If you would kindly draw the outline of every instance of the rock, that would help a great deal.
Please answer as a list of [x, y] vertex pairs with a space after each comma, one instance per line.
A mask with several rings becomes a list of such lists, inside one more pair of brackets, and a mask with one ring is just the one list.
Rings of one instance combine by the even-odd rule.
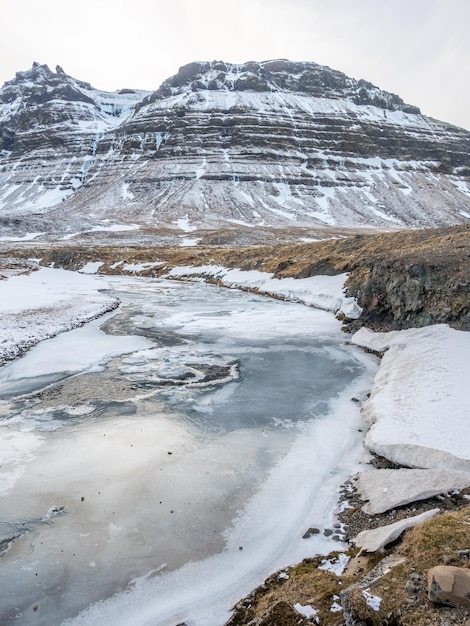
[[353, 539], [353, 543], [362, 550], [369, 552], [375, 552], [395, 540], [407, 529], [415, 526], [429, 519], [439, 512], [439, 509], [432, 509], [419, 515], [400, 520], [392, 524], [380, 527], [375, 529], [362, 531]]
[[470, 486], [470, 473], [447, 469], [382, 469], [364, 472], [359, 474], [355, 486], [363, 500], [369, 501], [361, 508], [368, 514], [378, 514], [409, 503], [430, 498], [436, 495], [455, 490], [460, 490]]
[[320, 532], [321, 531], [317, 528], [313, 528], [311, 527], [304, 533], [303, 538], [306, 539], [310, 537], [315, 534], [319, 534]]
[[405, 591], [410, 594], [416, 594], [418, 590], [418, 587], [410, 581], [409, 580], [405, 586]]
[[428, 597], [433, 603], [456, 607], [470, 607], [470, 569], [451, 566], [437, 566], [428, 571]]
[[457, 552], [457, 556], [462, 562], [467, 563], [470, 561], [470, 550], [466, 549], [467, 550], [458, 550]]
[[455, 560], [454, 556], [449, 554], [445, 554], [447, 555], [444, 555], [442, 560], [444, 565], [451, 565]]

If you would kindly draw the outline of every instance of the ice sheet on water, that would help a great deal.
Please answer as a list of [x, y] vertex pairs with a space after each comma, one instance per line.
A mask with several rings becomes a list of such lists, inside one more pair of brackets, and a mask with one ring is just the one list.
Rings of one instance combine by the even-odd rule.
[[[99, 330], [98, 326], [103, 321], [95, 320], [87, 325], [62, 334], [45, 341], [31, 349], [25, 356], [0, 370], [0, 394], [4, 389], [8, 389], [13, 381], [64, 372], [75, 372], [87, 369], [99, 369], [101, 361], [112, 356], [134, 351], [151, 345], [151, 343], [142, 337], [135, 337], [106, 335]], [[50, 359], [53, 353], [54, 358]]]
[[[234, 602], [271, 571], [306, 556], [306, 551], [330, 551], [330, 541], [322, 536], [307, 543], [301, 538], [305, 527], [330, 524], [338, 486], [357, 459], [359, 409], [349, 399], [370, 382], [376, 360], [354, 348], [345, 348], [335, 320], [330, 325], [326, 313], [243, 293], [201, 285], [171, 284], [125, 277], [111, 280], [121, 299], [138, 311], [125, 322], [142, 330], [164, 332], [175, 327], [184, 341], [168, 347], [139, 337], [101, 336], [96, 323], [88, 326], [79, 343], [65, 335], [57, 337], [58, 358], [55, 368], [77, 366], [73, 380], [78, 384], [80, 371], [96, 371], [82, 376], [106, 396], [111, 380], [118, 391], [125, 384], [125, 398], [136, 410], [126, 418], [109, 410], [104, 418], [84, 411], [55, 430], [24, 430], [26, 404], [17, 424], [17, 443], [25, 445], [14, 487], [5, 498], [7, 519], [40, 519], [51, 506], [64, 506], [64, 514], [35, 530], [32, 555], [25, 554], [32, 537], [17, 540], [8, 555], [19, 554], [32, 574], [27, 580], [13, 560], [4, 561], [0, 581], [16, 612], [19, 605], [26, 626], [37, 616], [30, 607], [31, 589], [40, 598], [42, 619], [67, 617], [134, 581], [129, 592], [89, 609], [75, 621], [79, 624], [173, 624], [186, 619], [197, 625], [221, 626]], [[174, 375], [189, 366], [230, 364], [236, 357], [240, 362], [240, 381], [206, 388], [170, 386], [165, 392], [143, 396], [135, 376]], [[68, 403], [65, 391], [77, 388], [62, 382], [34, 396], [30, 416], [40, 423], [46, 395], [57, 411], [88, 406], [79, 393], [81, 404]], [[323, 399], [330, 412], [321, 419], [311, 419], [313, 382], [324, 388], [327, 367], [336, 368], [337, 387]], [[296, 417], [304, 412], [303, 422], [290, 430], [262, 420], [266, 417]], [[22, 361], [15, 375], [36, 374], [42, 361]], [[263, 318], [263, 334], [246, 329], [255, 318], [259, 332]], [[281, 343], [282, 324], [290, 330], [287, 340]], [[298, 395], [288, 391], [293, 385], [307, 388]], [[111, 359], [109, 355], [132, 350], [128, 356]], [[257, 390], [260, 383], [267, 389], [263, 398]], [[277, 388], [284, 385], [282, 406]], [[164, 571], [153, 578], [149, 571]]]

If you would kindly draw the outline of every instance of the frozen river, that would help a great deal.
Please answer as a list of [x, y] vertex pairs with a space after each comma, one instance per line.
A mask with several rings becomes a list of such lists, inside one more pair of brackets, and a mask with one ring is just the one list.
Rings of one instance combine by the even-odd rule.
[[0, 550], [0, 624], [55, 625], [73, 617], [73, 624], [176, 625], [222, 626], [232, 604], [273, 570], [310, 555], [338, 547], [322, 535], [302, 540], [306, 527], [331, 525], [340, 483], [362, 458], [358, 408], [350, 397], [361, 397], [370, 389], [376, 368], [375, 359], [350, 345], [332, 314], [243, 292], [203, 284], [114, 277], [105, 281], [122, 303], [117, 312], [39, 344], [20, 360], [0, 369]]

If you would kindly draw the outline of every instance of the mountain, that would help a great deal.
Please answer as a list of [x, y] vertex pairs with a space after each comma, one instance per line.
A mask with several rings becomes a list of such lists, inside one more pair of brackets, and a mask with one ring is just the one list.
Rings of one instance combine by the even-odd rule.
[[135, 106], [148, 93], [144, 91], [124, 90], [112, 94], [94, 89], [88, 84], [68, 76], [59, 65], [53, 73], [47, 66], [34, 63], [30, 70], [17, 73], [14, 79], [5, 83], [0, 91], [0, 215], [5, 225], [17, 222], [23, 216], [45, 212], [73, 195], [87, 181], [90, 168], [95, 164], [97, 146], [104, 135], [117, 129], [124, 120], [134, 112]]
[[222, 62], [189, 63], [152, 93], [130, 90], [107, 94], [69, 76], [58, 66], [54, 74], [47, 66], [35, 64], [31, 70], [19, 73], [0, 90], [0, 217], [4, 228], [73, 230], [125, 222], [155, 228], [189, 229], [232, 226], [407, 228], [463, 223], [470, 219], [470, 132], [422, 115], [419, 109], [367, 82], [317, 64], [276, 60], [235, 65]]

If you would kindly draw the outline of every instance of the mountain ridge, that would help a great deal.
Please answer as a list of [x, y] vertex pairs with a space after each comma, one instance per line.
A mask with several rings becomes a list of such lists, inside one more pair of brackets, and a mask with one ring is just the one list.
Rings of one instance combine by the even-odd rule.
[[281, 59], [236, 65], [218, 61], [189, 63], [152, 92], [127, 89], [106, 93], [67, 75], [59, 65], [54, 72], [37, 62], [27, 72], [19, 72], [0, 89], [0, 220], [7, 232], [46, 231], [41, 215], [47, 214], [49, 224], [65, 235], [113, 223], [143, 228], [180, 230], [228, 227], [284, 227], [398, 229], [463, 223], [470, 219], [470, 132], [421, 115], [420, 109], [373, 85], [318, 64]]
[[182, 66], [176, 74], [164, 81], [156, 91], [149, 97], [150, 101], [160, 98], [181, 94], [181, 88], [189, 85], [192, 91], [199, 89], [205, 90], [254, 91], [269, 91], [273, 92], [283, 90], [305, 93], [319, 97], [338, 97], [346, 92], [355, 104], [370, 104], [391, 110], [402, 110], [406, 112], [420, 114], [420, 108], [404, 103], [399, 96], [382, 90], [364, 79], [357, 80], [329, 67], [310, 62], [293, 62], [286, 59], [277, 59], [260, 62], [252, 61], [240, 64], [227, 63], [223, 61], [195, 62]]

